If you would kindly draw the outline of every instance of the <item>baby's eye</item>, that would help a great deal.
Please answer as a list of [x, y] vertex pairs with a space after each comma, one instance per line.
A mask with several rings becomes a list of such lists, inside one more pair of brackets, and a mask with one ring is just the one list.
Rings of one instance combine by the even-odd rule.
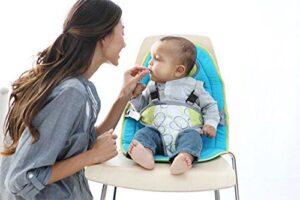
[[160, 59], [158, 56], [154, 56], [153, 59], [157, 61], [161, 60]]

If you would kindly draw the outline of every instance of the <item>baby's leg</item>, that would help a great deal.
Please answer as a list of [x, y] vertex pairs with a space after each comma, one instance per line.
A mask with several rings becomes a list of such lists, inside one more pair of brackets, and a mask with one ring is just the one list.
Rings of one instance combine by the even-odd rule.
[[190, 169], [192, 168], [192, 164], [194, 157], [191, 155], [187, 153], [179, 153], [175, 158], [172, 163], [170, 170], [173, 175], [176, 175], [184, 173]]
[[178, 155], [174, 158], [173, 156], [170, 160], [173, 161], [170, 169], [172, 174], [181, 174], [191, 169], [193, 161], [197, 161], [199, 157], [202, 147], [202, 139], [198, 131], [197, 131], [193, 129], [187, 129], [178, 134], [178, 135], [176, 139], [176, 151], [174, 155]]
[[136, 140], [133, 140], [129, 148], [128, 152], [131, 157], [136, 163], [145, 168], [150, 170], [154, 168], [154, 159], [153, 154], [151, 149], [147, 148], [144, 147], [141, 143]]

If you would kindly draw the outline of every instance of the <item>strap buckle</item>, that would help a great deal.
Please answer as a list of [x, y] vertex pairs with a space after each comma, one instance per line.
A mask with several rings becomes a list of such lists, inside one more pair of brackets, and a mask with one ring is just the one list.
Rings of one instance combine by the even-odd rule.
[[137, 121], [139, 121], [140, 117], [141, 119], [141, 114], [138, 112], [132, 109], [128, 109], [125, 115], [125, 117], [129, 117]]
[[193, 90], [192, 92], [186, 100], [187, 104], [188, 103], [194, 104], [198, 98], [198, 96], [193, 93], [196, 91]]

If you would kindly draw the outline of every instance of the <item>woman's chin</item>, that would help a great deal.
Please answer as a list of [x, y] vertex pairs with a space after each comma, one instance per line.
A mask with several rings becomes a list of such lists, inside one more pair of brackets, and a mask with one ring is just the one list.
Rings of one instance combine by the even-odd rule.
[[119, 64], [118, 60], [114, 61], [106, 61], [107, 64], [112, 64], [110, 65], [118, 66]]

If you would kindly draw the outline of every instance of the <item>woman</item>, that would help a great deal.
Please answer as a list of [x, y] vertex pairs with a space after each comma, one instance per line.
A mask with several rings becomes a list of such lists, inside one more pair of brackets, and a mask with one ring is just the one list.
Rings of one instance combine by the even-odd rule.
[[117, 5], [108, 0], [78, 0], [70, 11], [64, 23], [63, 32], [50, 47], [39, 53], [36, 67], [24, 73], [12, 84], [11, 104], [5, 125], [6, 141], [9, 140], [2, 154], [0, 173], [0, 199], [6, 200], [19, 199], [82, 199], [87, 200], [92, 198], [87, 181], [84, 175], [84, 167], [90, 165], [106, 161], [117, 155], [116, 144], [116, 136], [112, 134], [115, 127], [129, 99], [139, 94], [141, 90], [139, 80], [149, 72], [143, 67], [135, 67], [125, 73], [124, 78], [124, 84], [118, 97], [104, 121], [98, 126], [94, 127], [100, 108], [100, 101], [93, 83], [88, 80], [98, 69], [101, 64], [108, 62], [117, 65], [120, 51], [125, 47], [121, 17], [122, 11]]

